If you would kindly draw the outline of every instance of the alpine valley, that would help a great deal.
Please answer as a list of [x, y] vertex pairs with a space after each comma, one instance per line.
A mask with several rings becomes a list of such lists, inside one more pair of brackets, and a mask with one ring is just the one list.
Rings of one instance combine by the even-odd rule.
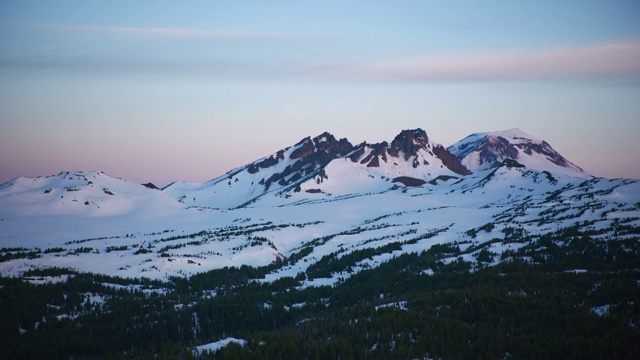
[[15, 179], [0, 186], [0, 358], [230, 358], [353, 359], [369, 358], [640, 358], [640, 184], [639, 180], [595, 178], [554, 150], [549, 143], [517, 129], [473, 134], [448, 147], [433, 142], [422, 129], [401, 131], [391, 142], [354, 144], [326, 133], [310, 137], [205, 183], [174, 182], [161, 190], [151, 183], [142, 185], [96, 172], [66, 172], [47, 177]]

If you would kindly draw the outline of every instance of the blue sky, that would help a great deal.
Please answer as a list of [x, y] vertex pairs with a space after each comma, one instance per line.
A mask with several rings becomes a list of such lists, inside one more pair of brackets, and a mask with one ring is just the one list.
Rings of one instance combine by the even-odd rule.
[[18, 176], [45, 176], [68, 170], [101, 170], [112, 176], [165, 185], [174, 180], [203, 182], [325, 130], [356, 143], [390, 140], [403, 129], [423, 127], [432, 140], [447, 146], [472, 133], [518, 127], [536, 137], [546, 140], [563, 155], [596, 176], [640, 178], [640, 24], [640, 3], [633, 1], [300, 1], [279, 0], [178, 2], [150, 1], [2, 1], [0, 9], [0, 183]]

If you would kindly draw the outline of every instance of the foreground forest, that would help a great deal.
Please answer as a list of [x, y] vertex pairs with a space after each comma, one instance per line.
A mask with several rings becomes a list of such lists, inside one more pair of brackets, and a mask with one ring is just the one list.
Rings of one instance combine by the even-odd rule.
[[[296, 260], [295, 256], [269, 266], [257, 268], [246, 266], [216, 270], [185, 278], [173, 278], [169, 281], [118, 278], [57, 268], [31, 271], [20, 278], [0, 277], [0, 358], [9, 359], [75, 358], [150, 359], [158, 358], [279, 359], [499, 358], [640, 358], [640, 272], [640, 238], [598, 240], [574, 227], [557, 234], [531, 239], [513, 238], [516, 242], [528, 242], [527, 246], [499, 254], [480, 250], [475, 262], [442, 260], [463, 254], [457, 244], [437, 245], [424, 252], [397, 256], [378, 267], [361, 271], [333, 286], [299, 286], [305, 278], [349, 267], [350, 258], [324, 258], [304, 273], [270, 282], [260, 280], [267, 273]], [[216, 352], [195, 354], [194, 347], [230, 337], [247, 340], [244, 346], [232, 343]], [[374, 255], [355, 253], [351, 261]]]

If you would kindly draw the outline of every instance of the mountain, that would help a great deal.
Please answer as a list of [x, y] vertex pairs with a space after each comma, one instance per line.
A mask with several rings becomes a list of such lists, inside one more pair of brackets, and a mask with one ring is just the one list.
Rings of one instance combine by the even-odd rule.
[[472, 171], [479, 171], [498, 167], [506, 159], [514, 160], [530, 169], [583, 178], [590, 178], [589, 174], [565, 158], [552, 148], [550, 144], [543, 140], [538, 139], [518, 129], [472, 134], [447, 148], [452, 153], [460, 160], [462, 164]]
[[[7, 261], [0, 261], [0, 274], [19, 274], [34, 267], [66, 266], [115, 276], [161, 278], [169, 276], [186, 276], [231, 266], [268, 266], [286, 260], [287, 264], [264, 275], [265, 282], [304, 273], [313, 275], [303, 285], [334, 284], [365, 268], [376, 267], [397, 255], [429, 250], [433, 245], [456, 244], [461, 250], [450, 257], [474, 263], [482, 248], [494, 254], [493, 263], [500, 263], [502, 251], [517, 249], [543, 236], [551, 236], [573, 226], [600, 239], [615, 236], [619, 238], [640, 232], [640, 183], [634, 180], [593, 178], [562, 157], [546, 143], [516, 130], [471, 135], [448, 149], [431, 141], [423, 129], [403, 130], [391, 142], [351, 144], [328, 133], [304, 139], [269, 156], [233, 170], [218, 178], [202, 184], [174, 183], [160, 191], [150, 184], [142, 185], [96, 172], [65, 172], [51, 177], [19, 178], [0, 186], [0, 255]], [[344, 268], [318, 274], [313, 269], [335, 257], [356, 259]], [[521, 235], [518, 242], [504, 235], [513, 231]]]
[[44, 215], [98, 217], [130, 215], [134, 213], [154, 213], [172, 211], [176, 211], [185, 207], [162, 192], [149, 187], [125, 180], [111, 177], [101, 172], [63, 172], [53, 176], [32, 178], [22, 177], [0, 185], [0, 215], [8, 216], [23, 215]]
[[282, 203], [282, 199], [301, 200], [308, 197], [327, 195], [331, 196], [385, 191], [400, 185], [410, 186], [420, 185], [430, 181], [458, 179], [470, 173], [457, 158], [441, 145], [432, 143], [423, 129], [403, 130], [390, 142], [371, 144], [365, 142], [354, 146], [346, 139], [337, 140], [334, 136], [326, 132], [313, 138], [308, 137], [293, 145], [252, 163], [233, 170], [222, 176], [203, 184], [192, 184], [176, 181], [162, 190], [187, 205], [214, 208], [235, 208], [254, 203], [267, 194], [277, 196], [267, 203]]
[[328, 133], [324, 133], [312, 139], [308, 137], [303, 139], [294, 145], [280, 150], [275, 153], [254, 162], [230, 171], [224, 175], [205, 183], [195, 183], [175, 182], [162, 189], [166, 193], [188, 205], [213, 208], [232, 208], [240, 206], [269, 192], [293, 186], [311, 177], [318, 172], [332, 160], [343, 156], [349, 153], [354, 146], [345, 139], [337, 140], [334, 136]]

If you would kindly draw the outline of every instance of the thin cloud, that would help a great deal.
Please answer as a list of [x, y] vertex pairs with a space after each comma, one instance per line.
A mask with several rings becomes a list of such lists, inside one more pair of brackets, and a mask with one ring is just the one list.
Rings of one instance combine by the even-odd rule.
[[367, 80], [423, 83], [438, 82], [483, 82], [571, 80], [581, 80], [619, 78], [640, 78], [640, 39], [633, 39], [590, 46], [539, 51], [516, 50], [504, 51], [459, 53], [455, 54], [424, 56], [389, 60], [374, 63], [334, 68], [327, 71], [337, 77], [363, 81]]
[[132, 34], [151, 36], [183, 38], [206, 38], [230, 40], [250, 40], [288, 38], [314, 37], [334, 36], [338, 34], [326, 32], [322, 33], [304, 32], [268, 32], [237, 30], [229, 30], [219, 29], [207, 30], [183, 28], [171, 28], [159, 27], [147, 28], [125, 27], [110, 27], [87, 25], [78, 26], [74, 25], [54, 24], [24, 23], [4, 23], [10, 25], [34, 28], [38, 28], [60, 30], [76, 32], [96, 32], [109, 33]]

